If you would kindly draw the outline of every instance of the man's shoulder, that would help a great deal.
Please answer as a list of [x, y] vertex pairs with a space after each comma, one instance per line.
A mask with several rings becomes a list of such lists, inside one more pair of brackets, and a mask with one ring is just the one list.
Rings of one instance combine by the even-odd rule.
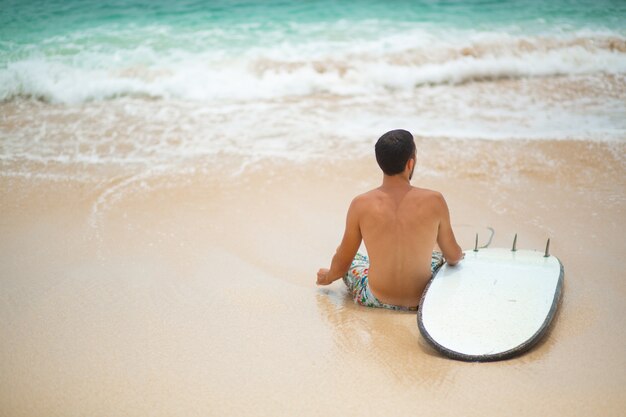
[[378, 197], [381, 193], [381, 191], [377, 188], [370, 190], [358, 195], [354, 197], [353, 201], [358, 202], [365, 202], [372, 199], [378, 198]]
[[357, 210], [366, 210], [372, 206], [372, 203], [378, 200], [382, 197], [381, 191], [377, 188], [363, 193], [358, 195], [353, 198], [351, 205], [352, 209]]
[[434, 190], [414, 187], [412, 191], [412, 195], [413, 201], [416, 205], [423, 207], [428, 207], [434, 212], [439, 213], [443, 213], [447, 206], [446, 202], [441, 192]]
[[444, 200], [442, 193], [438, 191], [429, 189], [416, 187], [412, 187], [411, 193], [413, 197], [418, 198], [422, 198], [431, 200], [436, 201], [440, 201]]
[[373, 198], [371, 191], [369, 191], [364, 193], [357, 195], [352, 199], [351, 206], [355, 207], [361, 206], [365, 204]]

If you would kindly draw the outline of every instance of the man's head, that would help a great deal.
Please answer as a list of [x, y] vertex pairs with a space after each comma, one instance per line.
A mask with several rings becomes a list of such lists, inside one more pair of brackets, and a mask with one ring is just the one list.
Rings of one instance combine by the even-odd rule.
[[[399, 174], [405, 171], [409, 160], [415, 160], [416, 150], [415, 142], [411, 133], [405, 130], [398, 129], [390, 131], [382, 135], [378, 140], [375, 146], [376, 159], [380, 167], [385, 174], [391, 176]], [[411, 171], [409, 179], [413, 172]]]

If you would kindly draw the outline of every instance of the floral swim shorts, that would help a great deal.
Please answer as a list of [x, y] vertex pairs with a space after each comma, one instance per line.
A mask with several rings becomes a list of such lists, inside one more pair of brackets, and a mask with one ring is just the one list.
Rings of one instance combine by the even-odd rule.
[[[416, 311], [418, 307], [408, 307], [392, 305], [383, 303], [374, 296], [371, 291], [368, 283], [369, 261], [367, 256], [357, 253], [348, 272], [342, 279], [353, 296], [354, 302], [363, 306], [370, 307], [384, 308], [402, 311]], [[431, 270], [433, 274], [440, 268], [444, 261], [441, 252], [433, 251], [431, 259]]]

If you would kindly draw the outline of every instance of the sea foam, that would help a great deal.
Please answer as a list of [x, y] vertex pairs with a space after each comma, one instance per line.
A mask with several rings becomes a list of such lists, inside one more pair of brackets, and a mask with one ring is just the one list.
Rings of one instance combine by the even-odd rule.
[[[369, 36], [352, 40], [319, 38], [291, 41], [274, 34], [275, 42], [228, 49], [225, 41], [209, 43], [204, 47], [197, 39], [190, 44], [189, 33], [164, 45], [164, 39], [138, 39], [123, 47], [99, 32], [51, 39], [43, 44], [9, 48], [0, 55], [0, 100], [6, 101], [18, 97], [28, 97], [54, 103], [72, 104], [130, 96], [212, 102], [258, 100], [322, 94], [365, 97], [393, 92], [409, 92], [422, 85], [459, 84], [473, 81], [589, 74], [613, 74], [623, 78], [626, 73], [626, 36], [615, 32], [586, 30], [538, 35], [513, 35], [503, 32], [456, 31], [449, 33], [428, 31], [421, 28], [386, 36]], [[200, 40], [212, 37], [209, 33], [200, 35]], [[119, 37], [130, 36], [124, 32]]]
[[555, 30], [538, 33], [498, 30], [484, 31], [405, 26], [393, 33], [381, 32], [375, 22], [356, 27], [340, 22], [331, 27], [319, 24], [289, 27], [296, 35], [263, 29], [264, 38], [252, 42], [254, 26], [176, 32], [166, 26], [114, 29], [94, 28], [57, 35], [35, 43], [0, 41], [0, 162], [3, 172], [29, 176], [34, 169], [75, 174], [114, 168], [113, 172], [172, 172], [233, 163], [245, 166], [265, 158], [308, 159], [371, 155], [373, 141], [388, 129], [405, 128], [422, 138], [513, 140], [567, 139], [623, 142], [626, 138], [626, 34], [604, 29]]

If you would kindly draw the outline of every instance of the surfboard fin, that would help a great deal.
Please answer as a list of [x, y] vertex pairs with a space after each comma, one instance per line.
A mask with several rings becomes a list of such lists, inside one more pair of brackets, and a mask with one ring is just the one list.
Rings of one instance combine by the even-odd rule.
[[512, 249], [510, 249], [514, 252], [517, 251], [517, 235], [518, 237], [517, 232], [514, 237], [513, 243], [512, 245]]
[[549, 252], [550, 242], [550, 238], [548, 238], [546, 245], [544, 257], [548, 257], [550, 256]]
[[477, 252], [478, 250], [478, 233], [476, 233], [475, 243], [474, 252]]

